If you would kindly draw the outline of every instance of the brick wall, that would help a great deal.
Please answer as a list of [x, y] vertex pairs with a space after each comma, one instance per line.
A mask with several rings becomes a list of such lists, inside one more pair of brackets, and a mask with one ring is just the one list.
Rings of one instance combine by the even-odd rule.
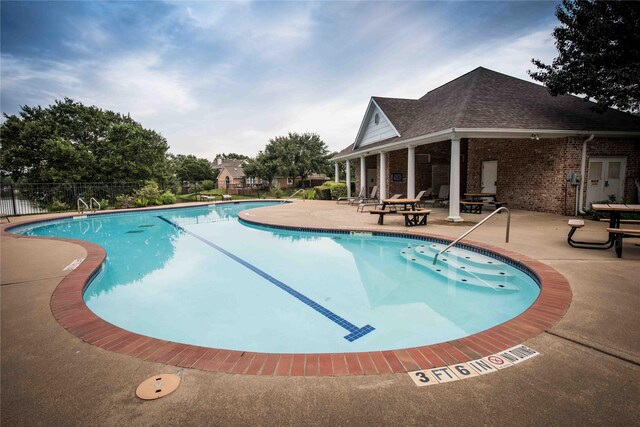
[[[572, 215], [575, 208], [576, 188], [566, 184], [566, 172], [580, 172], [583, 138], [570, 138], [544, 139], [536, 141], [525, 139], [502, 140], [498, 139], [474, 139], [469, 141], [468, 150], [468, 167], [467, 186], [470, 191], [481, 191], [482, 161], [498, 160], [497, 199], [509, 202], [510, 207], [535, 211]], [[627, 156], [627, 162], [625, 195], [635, 200], [633, 178], [640, 175], [640, 155], [637, 141], [616, 139], [596, 139], [589, 143], [588, 156], [602, 155], [611, 156]]]

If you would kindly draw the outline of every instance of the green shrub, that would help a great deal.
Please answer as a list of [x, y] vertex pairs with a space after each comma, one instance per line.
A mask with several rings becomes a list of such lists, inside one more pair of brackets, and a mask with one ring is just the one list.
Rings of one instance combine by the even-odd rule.
[[305, 194], [305, 198], [308, 200], [312, 200], [315, 198], [316, 192], [315, 190], [307, 190]]
[[135, 200], [133, 196], [127, 195], [118, 195], [120, 196], [116, 196], [115, 201], [116, 199], [115, 206], [116, 208], [121, 209], [131, 208], [135, 206]]
[[149, 200], [144, 198], [137, 198], [135, 201], [135, 206], [138, 207], [145, 207], [149, 205]]
[[341, 197], [346, 197], [347, 191], [346, 183], [342, 182], [336, 182], [328, 181], [323, 184], [323, 186], [330, 188], [331, 195], [331, 199], [335, 200]]
[[277, 187], [273, 187], [271, 191], [272, 196], [275, 198], [280, 199], [284, 194], [283, 190], [281, 188]]
[[321, 185], [322, 186], [318, 186], [314, 187], [315, 197], [318, 200], [330, 200], [331, 198], [331, 189], [329, 186]]
[[138, 206], [138, 201], [146, 206], [150, 203], [153, 204], [162, 204], [157, 202], [161, 200], [160, 199], [161, 194], [159, 187], [157, 183], [153, 181], [146, 181], [145, 186], [135, 191], [136, 202], [136, 206]]
[[109, 200], [107, 199], [101, 199], [100, 201], [99, 199], [100, 209], [108, 209], [111, 205]]
[[167, 191], [160, 196], [161, 203], [164, 204], [172, 204], [176, 203], [176, 196], [172, 193], [168, 191]]
[[204, 180], [202, 183], [202, 189], [204, 189], [206, 191], [211, 190], [215, 188], [215, 184], [214, 181], [210, 180]]
[[51, 204], [49, 210], [53, 212], [70, 210], [70, 206], [64, 202], [62, 202], [58, 200], [54, 200]]

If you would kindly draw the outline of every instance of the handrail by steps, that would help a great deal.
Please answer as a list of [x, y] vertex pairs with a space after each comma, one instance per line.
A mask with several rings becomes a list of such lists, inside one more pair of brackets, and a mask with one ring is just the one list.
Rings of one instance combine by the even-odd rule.
[[435, 265], [437, 261], [439, 255], [440, 255], [449, 249], [484, 223], [496, 214], [504, 210], [508, 213], [506, 231], [506, 243], [509, 243], [510, 219], [510, 212], [508, 208], [504, 207], [500, 207], [477, 224], [469, 230], [459, 237], [438, 253], [434, 256], [433, 265]]
[[[304, 189], [300, 189], [298, 190], [291, 195], [286, 199], [281, 202], [281, 203], [285, 203], [286, 202], [298, 193], [302, 191], [304, 191]], [[304, 199], [303, 200], [304, 202]]]
[[98, 208], [98, 210], [101, 210], [101, 206], [100, 204], [95, 198], [91, 197], [90, 200], [89, 206], [92, 211], [95, 212], [96, 209], [93, 208], [93, 202], [94, 204], [94, 201]]
[[[89, 205], [81, 198], [83, 197], [78, 197], [77, 202], [77, 207], [78, 213], [81, 213], [85, 211], [83, 210], [90, 210]], [[84, 205], [85, 209], [81, 209], [81, 204]]]

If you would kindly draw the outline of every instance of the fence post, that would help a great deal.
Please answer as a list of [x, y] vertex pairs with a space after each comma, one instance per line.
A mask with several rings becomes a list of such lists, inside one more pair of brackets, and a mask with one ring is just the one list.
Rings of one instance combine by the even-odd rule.
[[13, 211], [14, 215], [18, 215], [17, 211], [15, 195], [15, 191], [13, 185], [13, 183], [11, 183], [10, 186], [12, 199]]

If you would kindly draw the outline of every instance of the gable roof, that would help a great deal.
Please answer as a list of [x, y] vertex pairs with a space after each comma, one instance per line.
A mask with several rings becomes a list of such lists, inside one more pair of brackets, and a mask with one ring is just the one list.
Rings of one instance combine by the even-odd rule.
[[240, 167], [244, 164], [245, 160], [230, 159], [221, 161], [221, 164], [217, 164], [217, 159], [213, 159], [215, 160], [212, 163], [212, 168], [221, 170], [227, 167]]
[[232, 179], [241, 179], [245, 177], [244, 169], [240, 166], [226, 166], [221, 169], [221, 173], [217, 176], [221, 176], [224, 170], [225, 171], [226, 170], [229, 175]]
[[594, 103], [572, 95], [551, 96], [546, 87], [484, 68], [480, 67], [430, 91], [419, 99], [405, 99], [372, 97], [401, 135], [358, 148], [353, 144], [341, 151], [338, 156], [395, 142], [399, 142], [450, 129], [477, 129], [510, 130], [519, 129], [596, 132], [601, 131], [626, 132], [640, 132], [640, 117], [610, 108], [602, 114], [593, 110]]

